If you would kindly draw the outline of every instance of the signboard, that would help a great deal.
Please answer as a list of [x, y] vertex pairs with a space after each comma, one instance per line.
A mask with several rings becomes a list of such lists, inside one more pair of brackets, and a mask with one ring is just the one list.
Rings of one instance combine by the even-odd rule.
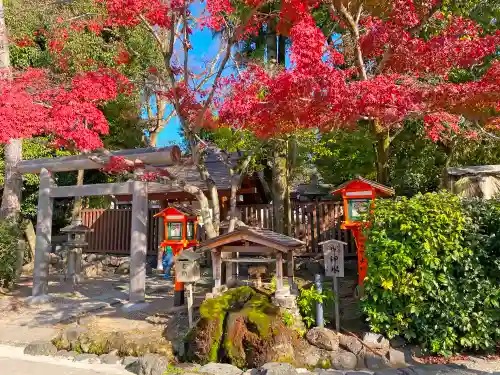
[[362, 214], [368, 211], [370, 202], [371, 202], [371, 199], [348, 199], [348, 217], [349, 221], [360, 221], [361, 219]]
[[320, 243], [323, 249], [325, 270], [325, 276], [344, 277], [344, 250], [348, 243], [336, 240], [330, 240]]
[[184, 283], [193, 283], [199, 280], [201, 275], [200, 274], [200, 267], [199, 262], [195, 261], [183, 260], [175, 260], [175, 269], [176, 281]]

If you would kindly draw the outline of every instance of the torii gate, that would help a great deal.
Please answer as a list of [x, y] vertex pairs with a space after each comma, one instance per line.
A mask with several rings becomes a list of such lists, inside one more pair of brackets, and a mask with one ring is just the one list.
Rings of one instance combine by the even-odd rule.
[[[148, 193], [160, 193], [168, 191], [169, 186], [164, 184], [138, 181], [131, 181], [123, 183], [112, 183], [57, 187], [52, 177], [52, 173], [70, 171], [94, 169], [101, 169], [102, 165], [90, 159], [95, 156], [106, 162], [110, 157], [97, 154], [64, 157], [36, 159], [19, 162], [16, 167], [18, 172], [22, 174], [32, 173], [40, 175], [40, 182], [37, 217], [35, 253], [35, 263], [32, 293], [29, 303], [36, 303], [48, 301], [48, 277], [49, 255], [51, 249], [53, 198], [60, 198], [108, 195], [132, 195], [132, 212], [130, 254], [130, 277], [129, 300], [130, 304], [137, 304], [145, 301], [145, 293], [147, 242]], [[151, 148], [128, 150], [113, 152], [111, 156], [118, 156], [133, 161], [140, 161], [145, 164], [167, 166], [177, 164], [182, 156], [178, 145], [160, 149]]]

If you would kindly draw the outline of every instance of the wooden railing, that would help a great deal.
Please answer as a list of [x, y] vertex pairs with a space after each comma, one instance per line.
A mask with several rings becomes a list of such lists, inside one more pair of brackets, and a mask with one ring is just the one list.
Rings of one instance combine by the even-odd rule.
[[[306, 243], [306, 253], [315, 253], [322, 252], [318, 244], [324, 241], [332, 239], [337, 239], [348, 243], [347, 256], [355, 255], [356, 251], [355, 244], [350, 231], [341, 229], [341, 224], [343, 220], [343, 206], [342, 202], [334, 201], [322, 201], [324, 202], [302, 203], [292, 203], [291, 218], [292, 225], [291, 232], [291, 236], [300, 239]], [[272, 204], [240, 206], [242, 221], [248, 224], [256, 225], [263, 228], [274, 230], [273, 209]]]
[[[292, 207], [292, 225], [291, 236], [303, 240], [306, 244], [305, 253], [320, 253], [321, 249], [318, 245], [322, 240], [337, 239], [348, 243], [348, 250], [346, 256], [355, 255], [355, 246], [350, 232], [341, 229], [340, 225], [343, 218], [343, 208], [341, 202], [331, 201], [315, 203], [294, 203]], [[82, 214], [82, 222], [94, 230], [87, 235], [88, 252], [119, 254], [130, 254], [131, 209], [83, 209]], [[250, 225], [254, 225], [273, 230], [273, 209], [271, 204], [240, 206], [242, 221]], [[159, 219], [153, 217], [160, 209], [149, 209], [148, 232], [148, 254], [156, 254], [159, 243], [158, 232]]]

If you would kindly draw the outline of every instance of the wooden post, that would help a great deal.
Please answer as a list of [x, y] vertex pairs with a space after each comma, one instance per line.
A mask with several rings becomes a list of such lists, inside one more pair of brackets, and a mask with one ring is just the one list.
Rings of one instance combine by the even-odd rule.
[[282, 254], [279, 250], [276, 255], [276, 276], [277, 282], [276, 286], [278, 292], [279, 291], [284, 288], [283, 287], [283, 259]]
[[215, 284], [215, 288], [219, 288], [221, 285], [221, 252], [217, 249], [213, 250], [212, 251], [212, 264]]
[[187, 298], [188, 316], [189, 328], [193, 328], [193, 285], [192, 283], [188, 283], [186, 284], [185, 284], [187, 292]]
[[51, 250], [52, 219], [53, 211], [53, 200], [50, 196], [50, 190], [53, 185], [53, 181], [50, 173], [47, 169], [43, 168], [40, 173], [40, 182], [38, 203], [36, 236], [34, 273], [32, 295], [34, 297], [38, 297], [47, 294], [48, 288], [49, 254]]
[[163, 218], [159, 218], [158, 225], [158, 243], [157, 247], [158, 251], [157, 256], [157, 270], [159, 271], [163, 271], [163, 249], [161, 246], [162, 241], [163, 243], [165, 231], [164, 222]]
[[130, 282], [129, 299], [131, 303], [140, 303], [145, 301], [146, 277], [147, 234], [148, 202], [147, 183], [140, 181], [133, 181], [132, 213], [130, 253]]
[[289, 250], [287, 254], [287, 274], [289, 287], [292, 288], [292, 287], [294, 283], [294, 260], [293, 251], [291, 250]]
[[337, 332], [340, 332], [340, 311], [339, 306], [340, 302], [339, 297], [339, 293], [338, 278], [335, 274], [333, 277], [334, 299], [335, 297], [335, 325]]

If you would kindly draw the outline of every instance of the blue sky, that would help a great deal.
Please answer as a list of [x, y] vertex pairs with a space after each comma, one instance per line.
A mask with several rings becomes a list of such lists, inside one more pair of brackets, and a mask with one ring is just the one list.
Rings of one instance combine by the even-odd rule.
[[[190, 64], [193, 68], [193, 71], [197, 67], [201, 68], [204, 61], [210, 61], [217, 53], [219, 45], [219, 41], [212, 36], [212, 32], [207, 28], [202, 30], [198, 29], [193, 30], [193, 34], [191, 36], [191, 41], [193, 48], [190, 53]], [[180, 144], [181, 140], [180, 131], [180, 124], [177, 118], [173, 118], [158, 136], [158, 147], [174, 144]], [[192, 12], [195, 17], [199, 17], [204, 6], [198, 2], [191, 7]]]

